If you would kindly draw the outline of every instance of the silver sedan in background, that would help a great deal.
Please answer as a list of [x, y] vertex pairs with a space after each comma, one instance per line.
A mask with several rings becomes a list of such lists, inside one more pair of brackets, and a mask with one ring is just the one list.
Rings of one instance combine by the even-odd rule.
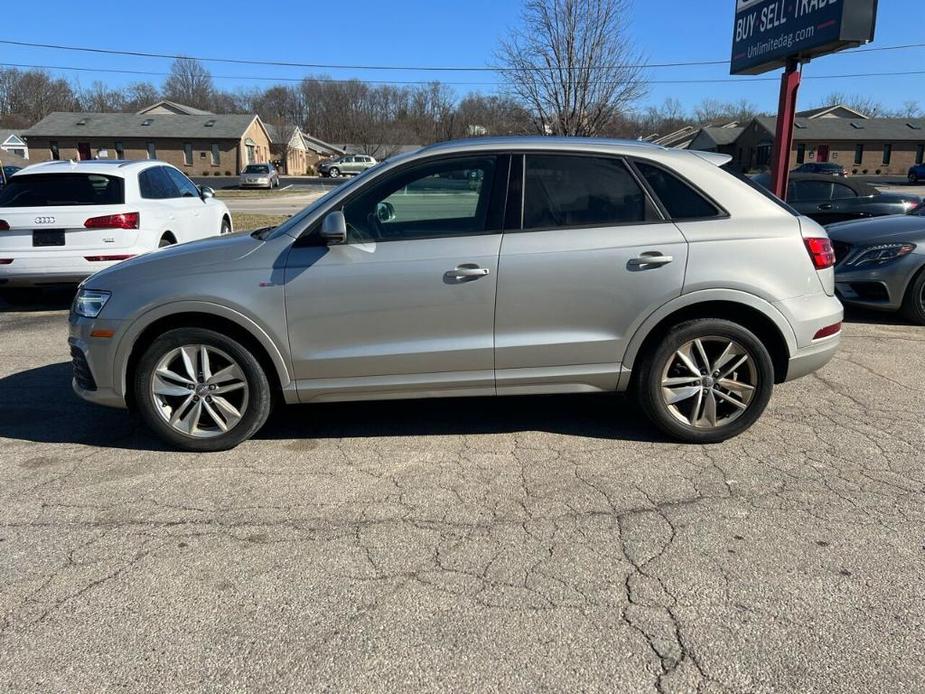
[[907, 214], [848, 221], [829, 225], [826, 229], [832, 241], [836, 256], [835, 275], [838, 294], [844, 303], [884, 311], [901, 312], [910, 322], [925, 326], [925, 203]]
[[245, 167], [240, 176], [239, 183], [239, 187], [244, 188], [265, 188], [270, 189], [279, 187], [280, 183], [279, 174], [274, 165], [269, 163], [264, 163], [260, 164], [251, 164]]

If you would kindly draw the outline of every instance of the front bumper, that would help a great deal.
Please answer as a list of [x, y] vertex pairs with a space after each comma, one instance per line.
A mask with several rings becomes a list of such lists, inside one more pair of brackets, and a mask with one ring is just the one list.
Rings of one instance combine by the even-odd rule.
[[[123, 321], [83, 318], [72, 313], [69, 318], [69, 332], [68, 343], [72, 352], [75, 370], [72, 386], [77, 395], [90, 402], [110, 407], [123, 408], [127, 407], [124, 395], [121, 391], [120, 381], [115, 378], [114, 369], [114, 359], [119, 331]], [[92, 336], [93, 331], [113, 332], [113, 337], [108, 338]]]
[[836, 287], [839, 297], [844, 303], [876, 310], [896, 311], [900, 309], [908, 286], [914, 276], [925, 264], [925, 255], [914, 252], [881, 267], [853, 270], [836, 266], [835, 276]]
[[268, 188], [268, 189], [272, 187], [272, 181], [268, 180], [264, 181], [239, 181], [239, 188]]

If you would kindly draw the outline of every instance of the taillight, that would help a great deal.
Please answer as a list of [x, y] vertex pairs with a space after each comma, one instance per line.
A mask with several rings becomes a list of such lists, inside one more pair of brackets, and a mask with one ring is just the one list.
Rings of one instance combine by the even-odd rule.
[[0, 231], [5, 231], [10, 230], [10, 227], [8, 223], [4, 220], [0, 220]]
[[836, 334], [840, 332], [842, 328], [842, 322], [838, 322], [838, 323], [827, 326], [821, 329], [815, 333], [813, 340], [819, 339], [831, 336]]
[[84, 224], [85, 228], [92, 229], [138, 229], [140, 222], [140, 214], [137, 212], [126, 213], [102, 216], [87, 219]]
[[812, 237], [810, 238], [804, 238], [805, 245], [814, 265], [817, 270], [822, 270], [834, 266], [835, 262], [835, 254], [830, 239], [826, 237]]

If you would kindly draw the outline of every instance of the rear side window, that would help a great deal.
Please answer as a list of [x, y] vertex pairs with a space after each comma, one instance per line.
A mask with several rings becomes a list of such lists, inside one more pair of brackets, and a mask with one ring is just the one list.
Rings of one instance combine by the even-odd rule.
[[673, 220], [698, 219], [717, 217], [722, 214], [718, 208], [689, 185], [673, 174], [660, 167], [637, 161], [633, 163], [664, 206]]
[[535, 229], [599, 226], [639, 223], [659, 220], [658, 214], [623, 161], [614, 158], [568, 155], [526, 155], [523, 226], [524, 230]]
[[0, 192], [0, 207], [34, 207], [57, 206], [111, 205], [124, 204], [124, 182], [122, 178], [97, 174], [77, 173], [59, 173], [57, 174], [41, 174], [19, 175], [10, 179]]
[[801, 201], [830, 200], [832, 196], [832, 182], [818, 181], [808, 180], [810, 181], [794, 181], [792, 200]]
[[152, 168], [146, 169], [139, 174], [139, 187], [142, 198], [149, 199], [165, 199], [179, 197], [179, 194], [175, 186], [167, 174], [165, 168], [160, 166]]
[[849, 186], [837, 183], [833, 183], [833, 199], [855, 198], [857, 195], [853, 189]]

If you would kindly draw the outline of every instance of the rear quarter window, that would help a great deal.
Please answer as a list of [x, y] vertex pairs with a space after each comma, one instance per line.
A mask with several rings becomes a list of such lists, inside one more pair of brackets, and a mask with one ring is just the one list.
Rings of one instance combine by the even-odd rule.
[[638, 170], [665, 208], [672, 219], [679, 221], [684, 220], [713, 218], [725, 215], [720, 209], [687, 183], [672, 173], [658, 166], [635, 160], [634, 164]]
[[98, 174], [74, 173], [37, 174], [19, 175], [10, 179], [0, 192], [0, 207], [40, 207], [63, 206], [119, 205], [124, 203], [124, 181], [120, 177]]

